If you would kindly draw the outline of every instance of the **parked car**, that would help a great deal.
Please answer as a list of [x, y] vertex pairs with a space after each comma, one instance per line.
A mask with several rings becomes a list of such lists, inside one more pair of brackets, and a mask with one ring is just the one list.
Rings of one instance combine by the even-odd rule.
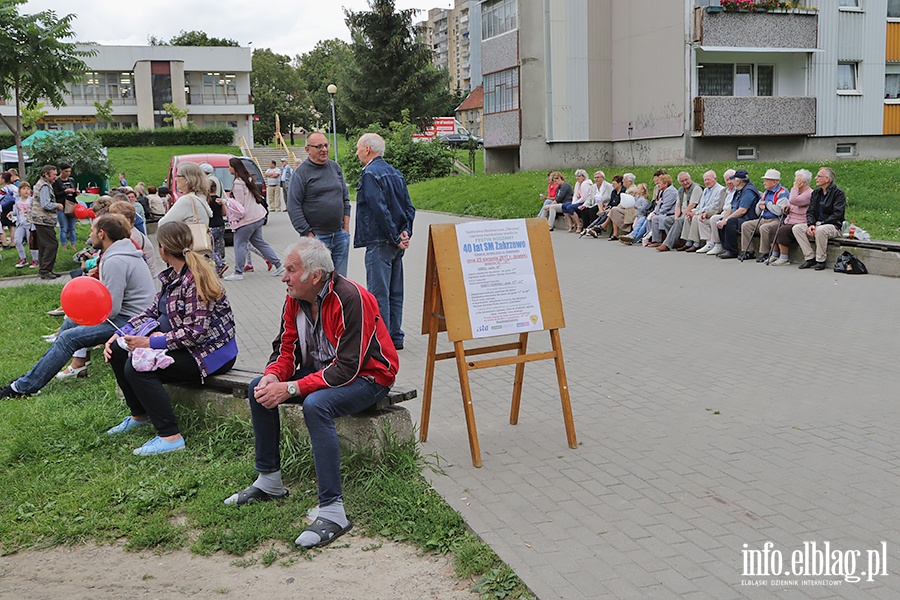
[[[208, 163], [214, 168], [214, 174], [220, 181], [225, 193], [230, 193], [234, 179], [229, 169], [229, 160], [235, 156], [227, 154], [190, 154], [172, 156], [168, 170], [165, 185], [171, 189], [176, 199], [181, 195], [177, 190], [175, 183], [175, 174], [179, 162]], [[265, 180], [258, 166], [252, 158], [240, 156], [238, 158], [243, 162], [256, 183], [261, 193], [264, 205], [268, 214], [268, 207], [266, 201]], [[225, 239], [226, 245], [233, 245], [233, 232], [226, 226], [225, 233]], [[218, 195], [223, 195], [221, 189]], [[264, 224], [268, 221], [266, 216]]]
[[470, 139], [474, 140], [478, 147], [483, 147], [483, 139], [477, 136], [471, 136], [465, 133], [451, 133], [443, 135], [439, 138], [441, 141], [446, 143], [451, 147], [464, 147], [468, 144]]

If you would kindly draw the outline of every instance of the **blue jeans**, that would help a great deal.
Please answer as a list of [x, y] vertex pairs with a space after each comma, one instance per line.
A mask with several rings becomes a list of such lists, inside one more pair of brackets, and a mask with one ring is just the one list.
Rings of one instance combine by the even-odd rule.
[[646, 233], [648, 221], [646, 217], [638, 217], [634, 224], [633, 229], [631, 234], [635, 243], [640, 243], [640, 241]]
[[[326, 506], [342, 499], [339, 444], [334, 422], [334, 418], [359, 413], [387, 395], [390, 389], [361, 377], [357, 378], [344, 386], [318, 390], [303, 398], [297, 397], [289, 399], [285, 403], [301, 403], [305, 422], [310, 435], [318, 484], [318, 498], [320, 506]], [[280, 416], [278, 408], [269, 409], [264, 407], [255, 400], [254, 390], [261, 378], [256, 378], [249, 385], [248, 394], [255, 439], [255, 470], [261, 473], [280, 471]], [[310, 372], [301, 369], [294, 374], [293, 379], [299, 379]]]
[[[80, 326], [66, 317], [56, 340], [33, 368], [27, 373], [15, 381], [15, 391], [26, 394], [32, 394], [42, 389], [66, 364], [72, 357], [75, 351], [82, 348], [90, 348], [98, 344], [104, 343], [115, 333], [115, 328], [107, 322], [94, 326]], [[118, 315], [113, 321], [119, 328], [127, 322], [127, 318]]]
[[401, 328], [404, 293], [403, 265], [402, 261], [405, 251], [391, 244], [384, 244], [366, 247], [365, 263], [367, 276], [367, 288], [377, 299], [381, 315], [395, 346], [402, 346], [404, 341], [404, 333]]
[[316, 238], [323, 242], [330, 250], [334, 265], [335, 271], [345, 277], [347, 276], [348, 263], [349, 257], [350, 237], [349, 233], [342, 228], [337, 231], [330, 234], [316, 234]]
[[241, 274], [246, 264], [247, 252], [248, 244], [252, 244], [262, 255], [265, 259], [273, 264], [278, 269], [282, 264], [275, 252], [264, 239], [260, 230], [263, 224], [263, 219], [237, 228], [234, 232], [235, 263], [235, 274]]
[[63, 245], [69, 244], [74, 245], [76, 244], [76, 231], [75, 227], [77, 222], [75, 215], [67, 215], [62, 211], [58, 211], [58, 220], [60, 228], [60, 244]]

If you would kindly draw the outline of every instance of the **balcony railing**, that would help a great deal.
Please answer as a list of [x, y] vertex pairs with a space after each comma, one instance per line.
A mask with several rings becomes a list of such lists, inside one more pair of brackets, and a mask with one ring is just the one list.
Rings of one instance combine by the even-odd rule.
[[210, 94], [200, 94], [188, 92], [186, 95], [187, 105], [231, 105], [252, 104], [252, 97], [248, 95], [240, 95], [234, 94], [230, 95]]
[[694, 98], [694, 131], [705, 137], [814, 135], [816, 131], [816, 97], [745, 97], [723, 96], [703, 96]]
[[766, 12], [709, 12], [702, 7], [694, 8], [694, 41], [703, 47], [796, 49], [813, 50], [817, 49], [818, 29], [818, 14], [811, 10], [797, 9]]
[[65, 94], [63, 99], [66, 106], [93, 106], [95, 101], [102, 104], [111, 99], [112, 106], [134, 106], [136, 101], [133, 95], [124, 96], [110, 96], [106, 95], [86, 96], [75, 96], [71, 94]]

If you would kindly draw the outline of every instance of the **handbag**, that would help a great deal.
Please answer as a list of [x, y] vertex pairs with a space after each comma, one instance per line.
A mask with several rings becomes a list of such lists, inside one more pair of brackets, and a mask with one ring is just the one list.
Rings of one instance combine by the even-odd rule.
[[201, 254], [207, 254], [213, 250], [213, 244], [208, 225], [199, 223], [195, 202], [197, 197], [191, 193], [190, 198], [193, 214], [193, 223], [188, 224], [192, 234], [193, 242], [192, 251]]
[[64, 214], [70, 216], [75, 214], [75, 208], [78, 203], [68, 199], [64, 199]]
[[857, 257], [848, 251], [844, 251], [837, 259], [834, 266], [834, 271], [839, 273], [854, 274], [867, 274], [868, 271], [863, 262]]

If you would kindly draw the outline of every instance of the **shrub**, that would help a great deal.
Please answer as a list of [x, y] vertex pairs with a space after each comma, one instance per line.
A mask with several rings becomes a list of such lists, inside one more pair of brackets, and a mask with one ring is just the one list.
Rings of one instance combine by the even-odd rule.
[[[386, 145], [384, 159], [402, 173], [408, 184], [451, 175], [454, 161], [453, 152], [444, 144], [438, 141], [428, 142], [414, 142], [412, 136], [417, 131], [417, 127], [409, 121], [408, 111], [404, 111], [403, 122], [391, 122], [388, 130], [378, 125], [372, 125], [364, 130], [355, 132], [350, 138], [357, 139], [362, 133], [371, 132], [377, 133], [385, 139]], [[358, 183], [362, 170], [362, 164], [354, 157], [349, 160], [345, 160], [342, 166], [348, 185], [354, 186]]]
[[27, 179], [34, 184], [40, 176], [40, 172], [44, 165], [50, 164], [57, 165], [64, 162], [70, 164], [76, 174], [85, 175], [89, 174], [94, 176], [106, 178], [110, 171], [108, 159], [97, 136], [89, 130], [81, 130], [77, 132], [64, 131], [35, 140], [26, 151], [33, 160], [27, 168]]
[[164, 127], [153, 129], [99, 129], [96, 133], [104, 146], [109, 147], [166, 146], [175, 145], [229, 145], [234, 143], [235, 131], [227, 127], [182, 128]]

